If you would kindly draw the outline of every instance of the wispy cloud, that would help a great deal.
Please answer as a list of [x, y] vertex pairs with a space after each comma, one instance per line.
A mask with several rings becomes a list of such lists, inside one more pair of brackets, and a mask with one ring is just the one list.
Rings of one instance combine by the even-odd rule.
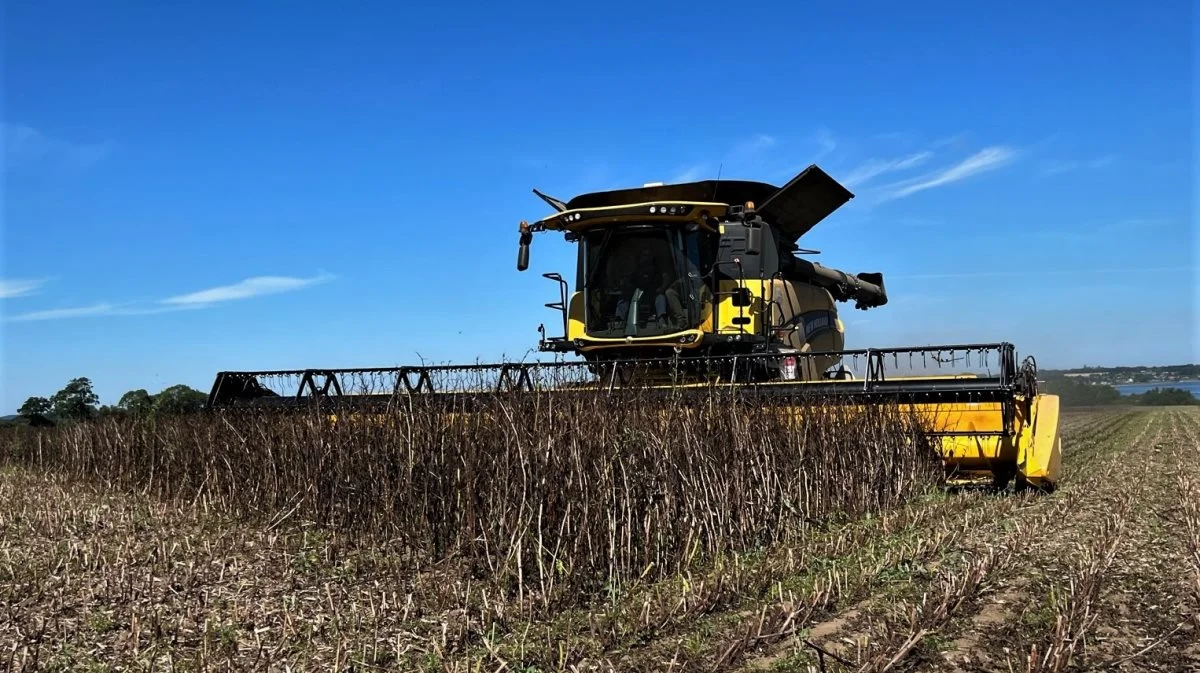
[[731, 168], [735, 171], [750, 171], [757, 170], [763, 164], [771, 150], [777, 146], [777, 139], [773, 136], [761, 133], [757, 133], [750, 137], [735, 143], [725, 155], [721, 162], [727, 170]]
[[0, 279], [0, 299], [13, 298], [27, 296], [36, 292], [41, 286], [45, 284], [45, 279]]
[[818, 151], [814, 157], [814, 161], [818, 160], [826, 156], [835, 151], [838, 146], [837, 140], [833, 134], [829, 129], [822, 127], [814, 135], [812, 140], [818, 147]]
[[231, 285], [210, 288], [153, 302], [133, 302], [118, 304], [102, 302], [80, 307], [59, 308], [27, 312], [6, 317], [6, 322], [23, 322], [106, 316], [141, 316], [188, 310], [205, 309], [224, 302], [297, 290], [333, 279], [331, 274], [323, 273], [309, 278], [274, 276], [252, 277]]
[[93, 305], [80, 307], [53, 309], [28, 312], [11, 316], [7, 320], [12, 322], [37, 321], [89, 317], [111, 314], [115, 309], [113, 305], [106, 303], [99, 303]]
[[1127, 274], [1177, 272], [1194, 271], [1196, 266], [1167, 266], [1163, 267], [1096, 268], [1088, 269], [1049, 269], [1027, 270], [1010, 270], [971, 272], [962, 272], [927, 274], [894, 274], [888, 277], [892, 280], [901, 279], [912, 280], [935, 279], [939, 280], [946, 279], [978, 278], [993, 277], [1029, 277], [1041, 275], [1054, 275], [1086, 277], [1090, 275], [1107, 274]]
[[776, 145], [776, 138], [766, 134], [759, 133], [746, 140], [739, 143], [733, 148], [732, 154], [737, 155], [752, 154], [763, 151]]
[[18, 314], [7, 318], [7, 322], [21, 322], [109, 316], [144, 316], [193, 309], [204, 308], [204, 306], [179, 306], [126, 304], [116, 305], [106, 302], [86, 306], [35, 311]]
[[841, 181], [846, 187], [853, 187], [861, 185], [876, 177], [887, 173], [900, 172], [914, 168], [923, 164], [934, 155], [929, 151], [923, 151], [899, 158], [890, 160], [871, 159], [850, 171]]
[[961, 181], [976, 175], [997, 169], [1013, 160], [1017, 154], [1013, 149], [1003, 146], [992, 146], [982, 150], [952, 166], [911, 179], [891, 184], [882, 189], [880, 200], [884, 200], [902, 198], [929, 189]]
[[328, 273], [308, 278], [276, 276], [262, 276], [249, 278], [234, 284], [215, 287], [165, 299], [162, 303], [170, 305], [206, 305], [278, 293], [293, 291], [326, 281], [332, 278]]
[[707, 176], [708, 170], [708, 164], [704, 163], [700, 163], [681, 169], [672, 178], [672, 183], [684, 183], [699, 180]]
[[875, 140], [891, 143], [906, 144], [912, 144], [918, 141], [921, 136], [916, 131], [910, 130], [875, 133], [872, 137]]
[[1116, 155], [1108, 155], [1088, 160], [1049, 160], [1042, 162], [1038, 172], [1041, 177], [1047, 177], [1080, 170], [1098, 170], [1115, 164], [1117, 160]]
[[941, 218], [924, 216], [908, 215], [889, 217], [890, 222], [899, 227], [924, 228], [942, 226], [945, 224], [945, 220]]
[[671, 178], [671, 183], [681, 183], [714, 178], [720, 173], [726, 175], [743, 171], [755, 171], [760, 169], [771, 149], [777, 146], [779, 140], [774, 136], [761, 133], [757, 133], [734, 143], [724, 154], [711, 159], [680, 167], [675, 171]]
[[968, 133], [961, 131], [935, 139], [929, 145], [935, 149], [939, 149], [948, 148], [953, 151], [956, 150], [960, 151], [969, 147], [970, 139]]
[[1030, 234], [1035, 237], [1053, 241], [1065, 241], [1079, 243], [1092, 242], [1106, 246], [1114, 238], [1139, 238], [1159, 236], [1165, 231], [1180, 226], [1176, 220], [1163, 217], [1141, 217], [1139, 218], [1128, 218], [1107, 222], [1080, 222], [1069, 228], [1049, 229], [1040, 229]]
[[3, 140], [4, 170], [22, 170], [40, 167], [61, 170], [81, 170], [96, 164], [111, 154], [117, 146], [111, 141], [88, 143], [73, 142], [50, 136], [32, 127], [20, 124], [0, 123], [0, 136]]

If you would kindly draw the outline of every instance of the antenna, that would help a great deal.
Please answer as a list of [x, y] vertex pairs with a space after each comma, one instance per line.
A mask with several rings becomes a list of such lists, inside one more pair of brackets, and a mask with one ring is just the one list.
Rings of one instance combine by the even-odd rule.
[[713, 194], [710, 200], [715, 202], [716, 198], [717, 189], [719, 185], [721, 173], [723, 168], [723, 161], [719, 166], [719, 167], [716, 179], [714, 183], [714, 189]]

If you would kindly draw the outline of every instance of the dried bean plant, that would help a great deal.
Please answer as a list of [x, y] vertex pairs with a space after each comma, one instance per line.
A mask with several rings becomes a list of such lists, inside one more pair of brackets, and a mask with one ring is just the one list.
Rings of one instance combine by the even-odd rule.
[[532, 597], [545, 608], [615, 589], [632, 579], [662, 578], [722, 555], [792, 541], [815, 522], [877, 511], [907, 499], [941, 475], [929, 444], [916, 421], [889, 404], [851, 406], [813, 398], [788, 400], [716, 390], [675, 397], [628, 388], [595, 395], [536, 392], [408, 396], [373, 410], [330, 407], [315, 410], [212, 412], [185, 417], [114, 418], [53, 429], [25, 429], [4, 441], [4, 461], [243, 517], [304, 519], [365, 541], [386, 538], [401, 549], [414, 568], [450, 559], [522, 598]]

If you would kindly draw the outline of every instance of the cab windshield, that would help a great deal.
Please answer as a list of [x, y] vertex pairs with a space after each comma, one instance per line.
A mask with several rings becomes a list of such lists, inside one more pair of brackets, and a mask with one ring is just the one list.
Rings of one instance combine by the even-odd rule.
[[647, 337], [658, 336], [698, 327], [711, 309], [711, 295], [704, 279], [711, 266], [711, 245], [705, 232], [658, 225], [627, 225], [620, 228], [607, 228], [588, 232], [580, 242], [585, 246], [582, 270], [586, 307], [586, 333], [599, 338]]

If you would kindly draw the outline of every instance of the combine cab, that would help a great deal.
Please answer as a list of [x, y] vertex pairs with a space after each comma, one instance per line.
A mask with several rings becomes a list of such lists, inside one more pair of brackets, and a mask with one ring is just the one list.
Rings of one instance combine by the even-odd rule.
[[554, 231], [579, 247], [574, 283], [555, 273], [543, 274], [557, 285], [559, 300], [546, 305], [561, 315], [562, 335], [548, 337], [543, 326], [538, 349], [575, 361], [391, 368], [220, 373], [209, 396], [209, 408], [305, 406], [327, 400], [385, 408], [411, 395], [433, 395], [465, 404], [470, 391], [517, 395], [538, 389], [564, 395], [594, 395], [625, 386], [653, 387], [665, 395], [700, 394], [717, 385], [755, 395], [764, 403], [795, 410], [819, 397], [821, 402], [857, 405], [894, 404], [917, 416], [940, 450], [949, 480], [1053, 488], [1059, 472], [1058, 398], [1038, 392], [1036, 366], [1031, 358], [1019, 363], [1014, 345], [1001, 343], [846, 351], [838, 304], [851, 303], [865, 311], [888, 303], [881, 272], [850, 274], [803, 258], [814, 253], [797, 245], [803, 235], [854, 196], [814, 164], [781, 187], [750, 181], [705, 181], [583, 194], [564, 202], [534, 190], [555, 212], [543, 220], [519, 223], [518, 271], [527, 269], [534, 235]]

